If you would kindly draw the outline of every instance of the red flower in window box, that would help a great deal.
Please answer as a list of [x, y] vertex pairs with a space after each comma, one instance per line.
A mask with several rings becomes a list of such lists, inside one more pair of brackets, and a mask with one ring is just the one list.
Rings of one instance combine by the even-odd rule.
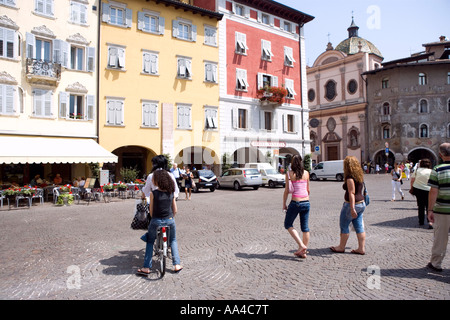
[[264, 87], [266, 88], [259, 89], [257, 92], [257, 97], [261, 102], [264, 101], [280, 104], [284, 103], [284, 99], [287, 95], [287, 90], [283, 87]]

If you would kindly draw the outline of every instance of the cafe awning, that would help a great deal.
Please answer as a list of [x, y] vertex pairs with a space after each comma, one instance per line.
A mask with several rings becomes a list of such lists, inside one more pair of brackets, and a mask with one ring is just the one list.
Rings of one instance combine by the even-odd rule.
[[118, 157], [105, 149], [92, 139], [72, 138], [28, 137], [18, 137], [0, 136], [0, 163], [10, 164], [39, 163], [107, 163], [109, 162], [118, 163]]

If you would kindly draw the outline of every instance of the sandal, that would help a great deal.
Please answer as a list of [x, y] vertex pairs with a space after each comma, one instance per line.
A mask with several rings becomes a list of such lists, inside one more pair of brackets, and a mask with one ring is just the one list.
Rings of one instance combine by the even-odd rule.
[[178, 269], [176, 268], [175, 267], [173, 272], [175, 273], [179, 273], [183, 268], [181, 265]]
[[330, 250], [334, 252], [335, 253], [344, 253], [345, 251], [346, 250], [341, 251], [337, 250], [334, 246], [329, 248], [331, 249]]
[[[151, 273], [149, 268], [140, 268], [137, 270], [137, 274], [140, 275], [142, 275], [147, 276]], [[149, 271], [147, 272], [143, 271], [142, 269], [149, 269]]]

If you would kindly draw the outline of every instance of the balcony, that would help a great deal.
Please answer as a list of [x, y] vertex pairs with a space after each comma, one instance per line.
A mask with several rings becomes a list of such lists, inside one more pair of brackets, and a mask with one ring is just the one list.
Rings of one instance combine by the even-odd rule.
[[380, 119], [381, 124], [390, 124], [391, 122], [390, 115], [382, 115], [381, 114]]
[[288, 92], [287, 91], [284, 87], [265, 87], [263, 88], [258, 90], [257, 93], [257, 97], [260, 101], [262, 105], [266, 105], [279, 106], [284, 103], [285, 97], [286, 97]]
[[60, 80], [61, 76], [61, 64], [46, 61], [27, 58], [26, 61], [26, 73], [28, 81], [32, 83], [47, 84], [45, 85], [57, 86]]

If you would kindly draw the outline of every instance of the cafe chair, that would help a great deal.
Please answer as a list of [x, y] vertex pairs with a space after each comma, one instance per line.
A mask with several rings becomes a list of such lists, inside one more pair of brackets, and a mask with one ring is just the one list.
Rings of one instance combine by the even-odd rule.
[[20, 200], [26, 200], [28, 203], [28, 207], [30, 208], [32, 204], [31, 201], [32, 203], [32, 197], [30, 196], [26, 196], [19, 194], [21, 195], [16, 195], [16, 207], [19, 207], [19, 204]]
[[53, 191], [53, 200], [54, 204], [56, 204], [59, 196], [60, 196], [59, 189], [59, 187], [54, 187], [52, 193]]
[[35, 199], [39, 199], [41, 205], [42, 204], [44, 203], [44, 190], [39, 188], [38, 188], [31, 198], [31, 205], [34, 198]]

